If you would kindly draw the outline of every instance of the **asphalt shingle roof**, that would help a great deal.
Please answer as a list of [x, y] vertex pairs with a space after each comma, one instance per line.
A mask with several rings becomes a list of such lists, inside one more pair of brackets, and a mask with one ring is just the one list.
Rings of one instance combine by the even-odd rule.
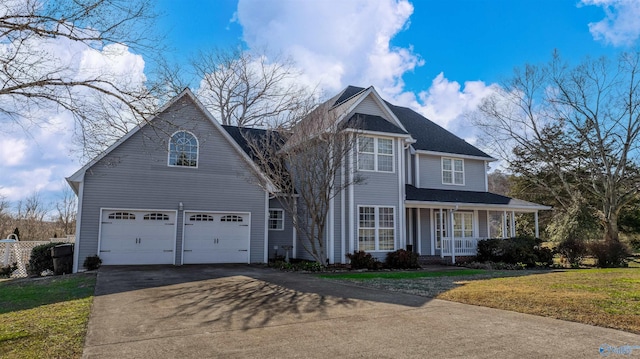
[[[408, 108], [396, 106], [386, 101], [385, 102], [389, 108], [396, 116], [408, 132], [417, 141], [412, 146], [417, 150], [439, 152], [481, 157], [492, 159], [489, 155], [433, 122], [416, 112]], [[348, 86], [334, 103], [334, 107], [365, 90], [364, 88], [353, 86]]]
[[405, 185], [406, 195], [406, 200], [411, 201], [437, 202], [454, 203], [467, 203], [484, 204], [507, 205], [513, 200], [509, 197], [487, 192], [466, 191], [418, 188], [412, 185]]
[[360, 92], [364, 91], [365, 89], [360, 87], [350, 86], [348, 86], [340, 95], [333, 105], [334, 106], [336, 106], [346, 101]]
[[342, 124], [342, 128], [351, 128], [368, 131], [380, 132], [387, 133], [406, 134], [408, 133], [395, 125], [381, 117], [380, 116], [356, 113], [350, 118]]
[[[265, 136], [269, 133], [276, 136], [279, 134], [274, 131], [268, 131], [263, 129], [251, 128], [239, 127], [227, 125], [222, 125], [223, 129], [227, 132], [246, 154], [247, 153], [253, 160], [254, 156], [251, 146], [248, 141], [248, 139], [256, 139], [256, 141], [259, 141]], [[269, 141], [269, 143], [278, 143], [277, 139], [276, 141]], [[256, 143], [260, 146], [260, 141]]]

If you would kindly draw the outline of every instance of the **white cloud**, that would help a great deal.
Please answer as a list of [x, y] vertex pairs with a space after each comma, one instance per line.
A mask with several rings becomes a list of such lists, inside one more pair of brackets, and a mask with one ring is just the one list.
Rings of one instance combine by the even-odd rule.
[[446, 128], [451, 128], [454, 121], [459, 120], [462, 115], [475, 109], [485, 97], [492, 93], [494, 89], [497, 85], [487, 85], [481, 81], [469, 81], [464, 83], [464, 89], [457, 81], [450, 81], [441, 73], [433, 80], [429, 89], [418, 94], [419, 104], [416, 110], [428, 118]]
[[605, 18], [599, 22], [589, 23], [589, 29], [595, 40], [600, 41], [617, 46], [626, 46], [631, 45], [637, 40], [640, 35], [640, 1], [636, 0], [581, 0], [581, 5], [589, 5], [602, 7], [605, 13]]
[[413, 6], [406, 0], [391, 0], [375, 1], [363, 0], [341, 1], [336, 0], [307, 2], [292, 0], [272, 2], [266, 7], [261, 0], [240, 0], [238, 5], [237, 20], [243, 27], [243, 37], [250, 48], [265, 48], [290, 56], [305, 71], [305, 78], [300, 80], [311, 86], [318, 84], [328, 93], [335, 93], [348, 84], [367, 86], [374, 85], [383, 92], [399, 93], [403, 85], [402, 75], [420, 65], [422, 60], [409, 48], [397, 48], [390, 46], [390, 40], [399, 32], [407, 27], [409, 18], [413, 11]]
[[27, 149], [27, 141], [21, 138], [17, 139], [12, 138], [8, 138], [0, 141], [0, 163], [7, 169], [21, 163], [25, 157], [25, 153]]
[[[64, 178], [70, 176], [81, 166], [74, 139], [75, 122], [71, 113], [55, 106], [43, 106], [23, 108], [11, 98], [4, 97], [0, 99], [4, 110], [19, 108], [21, 113], [26, 113], [30, 122], [25, 126], [19, 126], [9, 117], [0, 117], [0, 160], [0, 194], [14, 203], [38, 191], [45, 201], [53, 201], [66, 184]], [[124, 86], [140, 86], [146, 79], [143, 72], [144, 62], [141, 56], [131, 53], [127, 47], [119, 44], [105, 46], [100, 51], [82, 44], [62, 38], [33, 40], [29, 45], [47, 54], [47, 63], [41, 68], [34, 68], [33, 71], [45, 71], [45, 66], [60, 65], [65, 69], [62, 76], [69, 79], [80, 79], [100, 71], [101, 75]], [[76, 89], [78, 97], [83, 99], [84, 89]], [[85, 95], [84, 100], [89, 104], [93, 101], [93, 97]], [[6, 43], [0, 46], [1, 51], [11, 45]]]
[[310, 86], [319, 85], [326, 95], [332, 96], [348, 85], [365, 86], [373, 85], [384, 98], [397, 105], [409, 107], [469, 141], [475, 141], [476, 137], [473, 127], [463, 118], [463, 114], [476, 108], [484, 97], [491, 93], [497, 86], [478, 81], [465, 82], [463, 86], [457, 82], [448, 80], [442, 73], [432, 80], [430, 87], [416, 94], [406, 91], [402, 77], [425, 63], [412, 47], [403, 48], [391, 46], [391, 41], [395, 35], [409, 27], [414, 6], [405, 0], [382, 0], [378, 1], [360, 0], [332, 0], [315, 2], [291, 0], [272, 2], [265, 7], [260, 0], [240, 0], [232, 21], [237, 21], [243, 28], [243, 37], [250, 48], [267, 48], [273, 52], [290, 56], [306, 75], [300, 81]]

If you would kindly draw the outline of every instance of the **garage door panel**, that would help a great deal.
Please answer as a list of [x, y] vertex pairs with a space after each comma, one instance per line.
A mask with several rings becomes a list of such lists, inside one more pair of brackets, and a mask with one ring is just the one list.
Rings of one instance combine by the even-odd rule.
[[229, 213], [221, 214], [199, 213], [189, 213], [185, 216], [184, 237], [184, 252], [183, 263], [187, 264], [208, 263], [247, 263], [250, 230], [248, 214]]
[[175, 212], [148, 211], [104, 210], [101, 226], [101, 236], [100, 255], [105, 265], [130, 264], [172, 264], [174, 260], [175, 232]]

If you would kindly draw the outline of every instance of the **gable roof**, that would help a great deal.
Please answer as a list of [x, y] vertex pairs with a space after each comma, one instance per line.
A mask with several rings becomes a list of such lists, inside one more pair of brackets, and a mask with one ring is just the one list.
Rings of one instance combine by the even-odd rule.
[[[452, 133], [409, 108], [394, 105], [384, 100], [386, 105], [401, 123], [407, 131], [416, 141], [413, 145], [414, 149], [430, 152], [447, 153], [484, 158], [488, 160], [495, 160], [490, 156]], [[351, 86], [347, 86], [337, 97], [333, 105], [335, 107], [340, 105], [348, 101], [352, 98], [362, 93], [367, 89], [361, 87]]]
[[[246, 162], [260, 176], [266, 181], [268, 187], [274, 188], [270, 180], [262, 172], [237, 140], [227, 131], [218, 122], [195, 96], [189, 88], [185, 88], [182, 92], [173, 98], [158, 110], [157, 114], [164, 112], [183, 97], [189, 98], [195, 105], [213, 125], [219, 129], [222, 135]], [[83, 182], [86, 171], [139, 131], [146, 126], [158, 116], [156, 115], [151, 119], [137, 126], [122, 137], [93, 159], [86, 164], [72, 175], [65, 179], [78, 195], [79, 183]]]
[[416, 150], [457, 154], [485, 158], [490, 161], [494, 159], [484, 152], [416, 112], [408, 108], [388, 104], [389, 106], [416, 141], [413, 145]]
[[381, 117], [374, 115], [355, 113], [352, 117], [342, 123], [341, 128], [349, 128], [367, 131], [398, 134], [408, 134], [408, 132], [398, 127]]
[[345, 102], [356, 95], [365, 90], [365, 88], [357, 87], [349, 85], [338, 95], [336, 100], [335, 101], [332, 105], [332, 107], [335, 107]]

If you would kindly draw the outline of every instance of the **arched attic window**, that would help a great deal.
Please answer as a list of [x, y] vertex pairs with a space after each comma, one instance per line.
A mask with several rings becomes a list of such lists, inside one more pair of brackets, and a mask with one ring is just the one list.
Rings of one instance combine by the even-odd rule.
[[198, 147], [199, 147], [197, 138], [191, 133], [186, 131], [178, 131], [171, 136], [169, 147], [168, 164], [170, 166], [197, 167], [198, 159]]

